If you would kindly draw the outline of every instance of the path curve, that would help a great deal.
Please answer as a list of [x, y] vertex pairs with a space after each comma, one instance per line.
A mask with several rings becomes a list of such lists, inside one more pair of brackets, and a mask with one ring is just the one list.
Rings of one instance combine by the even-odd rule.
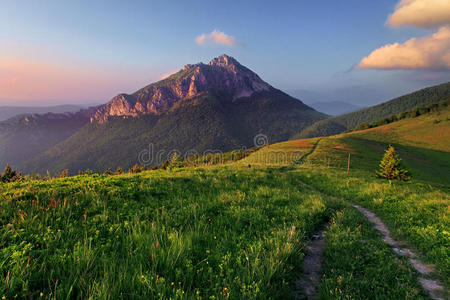
[[[381, 233], [383, 241], [392, 247], [393, 252], [401, 256], [406, 256], [413, 267], [421, 276], [417, 279], [423, 289], [427, 291], [432, 299], [439, 300], [446, 300], [441, 294], [448, 294], [445, 289], [442, 283], [438, 280], [431, 278], [434, 274], [435, 270], [433, 265], [424, 264], [418, 257], [415, 252], [405, 246], [405, 242], [395, 240], [391, 237], [389, 229], [385, 225], [378, 216], [369, 210], [361, 206], [342, 199], [344, 202], [348, 203], [355, 208], [367, 218], [373, 225], [373, 227]], [[326, 194], [314, 187], [300, 180], [299, 181], [301, 184], [306, 186], [313, 190], [331, 198], [338, 199], [337, 197]]]

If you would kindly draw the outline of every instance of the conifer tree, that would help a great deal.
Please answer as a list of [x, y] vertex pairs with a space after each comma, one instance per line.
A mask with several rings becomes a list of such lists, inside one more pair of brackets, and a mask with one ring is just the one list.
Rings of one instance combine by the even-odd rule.
[[183, 163], [180, 157], [177, 152], [174, 152], [174, 153], [171, 158], [170, 162], [170, 166], [173, 167], [182, 167], [183, 165]]
[[378, 177], [383, 178], [390, 180], [397, 179], [395, 180], [408, 181], [411, 177], [406, 169], [401, 169], [401, 160], [398, 155], [394, 147], [390, 145], [385, 152], [384, 156], [380, 163], [379, 168], [377, 172]]

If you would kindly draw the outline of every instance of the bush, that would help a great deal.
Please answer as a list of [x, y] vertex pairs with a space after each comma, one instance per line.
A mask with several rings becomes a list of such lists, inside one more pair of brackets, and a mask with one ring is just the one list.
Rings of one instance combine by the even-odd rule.
[[8, 165], [6, 165], [6, 166], [3, 173], [0, 176], [0, 182], [6, 183], [11, 182], [19, 181], [22, 180], [22, 174], [19, 172], [12, 170], [12, 168]]
[[398, 155], [394, 147], [389, 146], [385, 153], [383, 158], [380, 163], [380, 168], [377, 172], [378, 177], [383, 178], [390, 180], [397, 179], [395, 180], [408, 181], [411, 177], [406, 169], [401, 169], [400, 166], [401, 160]]

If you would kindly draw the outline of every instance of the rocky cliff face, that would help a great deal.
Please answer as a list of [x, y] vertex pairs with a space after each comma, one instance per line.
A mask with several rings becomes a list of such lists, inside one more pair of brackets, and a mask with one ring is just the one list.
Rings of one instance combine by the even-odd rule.
[[245, 97], [249, 97], [257, 92], [268, 91], [273, 88], [265, 82], [255, 73], [240, 64], [232, 57], [225, 55], [221, 55], [207, 64], [200, 63], [192, 65], [186, 65], [178, 72], [163, 80], [150, 85], [130, 95], [124, 94], [120, 94], [113, 98], [106, 104], [98, 108], [91, 118], [91, 122], [105, 123], [110, 117], [135, 117], [146, 114], [158, 114], [167, 111], [178, 102], [202, 95], [209, 92], [215, 93], [219, 92], [231, 101], [235, 101], [240, 98]]

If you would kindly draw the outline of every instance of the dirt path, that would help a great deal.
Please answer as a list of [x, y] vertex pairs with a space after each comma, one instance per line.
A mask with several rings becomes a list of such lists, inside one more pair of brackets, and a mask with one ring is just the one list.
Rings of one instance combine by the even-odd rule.
[[[432, 299], [438, 300], [442, 300], [446, 299], [442, 295], [446, 294], [443, 284], [439, 281], [432, 278], [434, 271], [434, 266], [425, 264], [417, 257], [417, 254], [407, 247], [405, 242], [395, 240], [391, 237], [389, 229], [385, 225], [373, 212], [365, 208], [345, 200], [343, 200], [351, 205], [359, 211], [372, 223], [374, 228], [378, 230], [381, 234], [384, 242], [391, 246], [394, 253], [398, 255], [408, 257], [409, 261], [414, 268], [420, 275], [418, 280], [423, 289], [427, 291]], [[300, 183], [326, 196], [337, 199], [336, 197], [325, 194], [314, 187], [300, 180]], [[322, 257], [323, 250], [320, 254]], [[324, 239], [323, 242], [325, 244]]]
[[404, 247], [405, 243], [403, 242], [394, 240], [390, 235], [389, 229], [385, 225], [374, 213], [358, 205], [352, 204], [353, 208], [354, 207], [364, 215], [383, 236], [383, 241], [393, 247], [394, 252], [399, 255], [408, 257], [411, 264], [417, 272], [421, 274], [418, 280], [422, 287], [430, 294], [431, 298], [436, 299], [440, 299], [444, 300], [445, 299], [439, 295], [444, 292], [444, 288], [442, 284], [437, 280], [431, 279], [430, 277], [434, 272], [434, 266], [425, 264], [417, 258], [417, 256], [411, 249]]
[[[327, 223], [317, 234], [313, 236], [313, 240], [306, 245], [306, 254], [303, 261], [302, 275], [296, 283], [296, 291], [294, 294], [294, 299], [311, 299], [315, 296], [322, 277], [322, 273], [321, 273], [323, 261], [323, 254], [325, 246], [325, 232], [328, 227]], [[296, 292], [301, 291], [301, 293]]]

